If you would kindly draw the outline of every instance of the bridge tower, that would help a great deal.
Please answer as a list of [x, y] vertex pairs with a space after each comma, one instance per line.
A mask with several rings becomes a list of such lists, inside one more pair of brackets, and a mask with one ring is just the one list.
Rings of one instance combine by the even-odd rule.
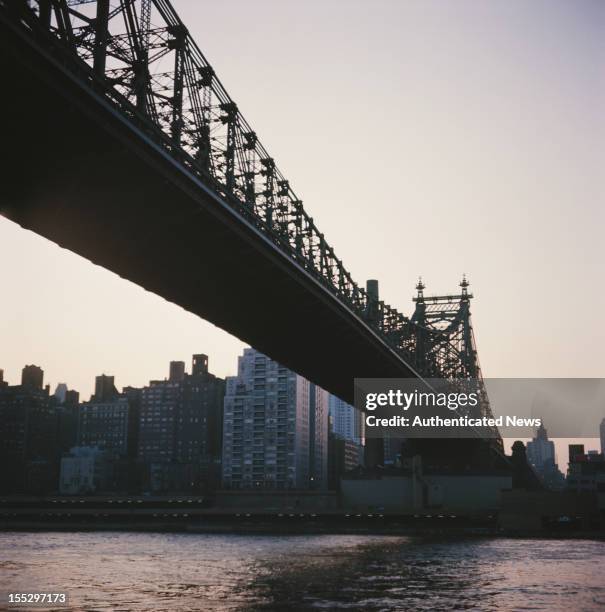
[[[414, 325], [414, 363], [419, 372], [426, 378], [475, 381], [481, 395], [481, 401], [473, 417], [493, 416], [484, 383], [473, 329], [470, 305], [473, 294], [469, 292], [470, 283], [464, 273], [459, 286], [460, 293], [434, 296], [426, 296], [424, 291], [426, 287], [421, 277], [416, 286], [417, 293], [413, 300], [416, 306], [410, 322]], [[474, 461], [483, 464], [498, 464], [503, 455], [503, 443], [498, 431], [494, 430], [493, 437], [487, 439], [441, 440], [436, 444], [431, 440], [415, 441], [411, 447], [416, 451], [438, 462], [443, 461], [445, 455], [450, 462], [454, 454], [464, 458], [465, 466]]]
[[346, 401], [353, 402], [353, 377], [481, 378], [470, 315], [468, 281], [463, 278], [459, 295], [427, 297], [421, 280], [417, 286], [416, 309], [411, 319], [379, 298], [377, 280], [360, 287], [304, 207], [302, 201], [225, 88], [168, 0], [0, 0], [0, 67], [12, 94], [0, 97], [2, 116], [11, 117], [2, 136], [11, 155], [6, 157], [0, 205], [0, 214], [210, 321]]

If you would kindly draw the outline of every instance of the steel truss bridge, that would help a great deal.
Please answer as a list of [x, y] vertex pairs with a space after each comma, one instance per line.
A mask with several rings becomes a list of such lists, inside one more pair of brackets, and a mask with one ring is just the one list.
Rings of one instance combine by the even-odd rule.
[[[229, 94], [168, 0], [0, 0], [0, 51], [4, 90], [1, 97], [4, 149], [0, 209], [1, 214], [210, 321], [348, 401], [352, 401], [353, 377], [482, 378], [471, 323], [466, 279], [459, 295], [426, 298], [420, 281], [414, 316], [408, 317], [379, 299], [377, 282], [358, 285], [307, 212], [293, 188]], [[489, 402], [485, 402], [482, 412], [489, 415]]]

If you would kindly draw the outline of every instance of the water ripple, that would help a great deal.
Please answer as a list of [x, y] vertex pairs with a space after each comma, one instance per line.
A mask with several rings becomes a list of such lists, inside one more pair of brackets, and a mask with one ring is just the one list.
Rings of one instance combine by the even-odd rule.
[[0, 538], [0, 589], [5, 603], [7, 591], [68, 591], [72, 610], [160, 610], [260, 611], [307, 610], [402, 611], [411, 612], [478, 610], [482, 612], [515, 610], [540, 611], [600, 610], [605, 608], [605, 545], [596, 541], [417, 538], [378, 536], [257, 536], [184, 534], [115, 533], [1, 533]]

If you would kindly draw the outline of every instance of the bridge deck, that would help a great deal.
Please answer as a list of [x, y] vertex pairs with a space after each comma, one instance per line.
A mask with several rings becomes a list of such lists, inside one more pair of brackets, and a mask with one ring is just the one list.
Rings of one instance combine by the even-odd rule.
[[298, 265], [133, 126], [90, 89], [61, 67], [53, 58], [5, 24], [0, 24], [0, 66], [5, 84], [11, 89], [0, 97], [4, 150], [0, 199], [0, 213], [23, 226], [206, 319], [348, 401], [352, 401], [354, 377], [411, 377], [417, 374], [362, 321]]

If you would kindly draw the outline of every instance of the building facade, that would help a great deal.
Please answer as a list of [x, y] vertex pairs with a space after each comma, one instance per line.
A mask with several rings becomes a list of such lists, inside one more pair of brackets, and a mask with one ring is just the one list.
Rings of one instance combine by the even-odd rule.
[[141, 400], [139, 434], [138, 458], [146, 463], [170, 463], [175, 461], [175, 437], [177, 412], [180, 402], [182, 392], [180, 383], [168, 381], [151, 381], [149, 385], [141, 390]]
[[204, 355], [194, 355], [192, 362], [192, 374], [182, 377], [180, 403], [177, 416], [175, 435], [176, 439], [175, 450], [175, 459], [178, 464], [190, 466], [190, 486], [197, 492], [212, 491], [220, 486], [223, 418], [223, 404], [225, 393], [225, 381], [208, 372], [208, 357]]
[[179, 490], [199, 493], [214, 490], [220, 484], [220, 465], [222, 442], [222, 416], [225, 384], [223, 380], [208, 372], [208, 356], [201, 354], [192, 356], [192, 374], [186, 374], [180, 362], [171, 362], [168, 381], [151, 381], [149, 385], [141, 390], [138, 455], [138, 459], [144, 469], [146, 487], [153, 492]]
[[603, 501], [602, 496], [605, 494], [605, 455], [596, 451], [589, 451], [585, 454], [583, 445], [569, 445], [569, 460], [567, 478], [567, 488], [578, 493], [585, 492], [594, 492], [601, 497], [600, 501]]
[[254, 349], [247, 348], [238, 360], [238, 376], [227, 378], [224, 406], [222, 483], [225, 488], [307, 489], [327, 487], [328, 393]]
[[338, 438], [349, 440], [361, 445], [363, 437], [363, 420], [361, 412], [354, 407], [335, 396], [330, 394], [329, 399], [329, 413], [331, 420], [331, 430]]
[[539, 473], [542, 469], [542, 466], [547, 463], [555, 463], [555, 452], [554, 443], [548, 439], [547, 431], [542, 423], [538, 429], [535, 436], [531, 441], [527, 443], [527, 448], [526, 452], [528, 460]]
[[556, 462], [554, 443], [548, 439], [547, 431], [543, 424], [538, 429], [536, 435], [527, 445], [526, 453], [528, 461], [544, 485], [550, 489], [562, 489], [565, 485], [565, 477], [560, 471]]
[[78, 447], [97, 447], [111, 456], [118, 457], [128, 457], [129, 445], [132, 423], [134, 419], [128, 397], [117, 397], [110, 401], [88, 402], [80, 405], [78, 416]]
[[112, 467], [110, 459], [105, 452], [96, 447], [74, 447], [61, 460], [59, 487], [60, 495], [91, 495], [103, 491], [113, 485], [112, 478]]
[[57, 490], [60, 453], [61, 451], [58, 436], [58, 422], [57, 403], [54, 397], [50, 395], [48, 386], [43, 387], [43, 370], [34, 364], [23, 367], [21, 384], [13, 386], [6, 384], [0, 385], [0, 462], [3, 467], [0, 471], [0, 493], [20, 493], [43, 494], [50, 493]]
[[95, 392], [91, 398], [91, 401], [96, 402], [106, 402], [112, 400], [119, 395], [114, 383], [114, 376], [110, 376], [103, 374], [95, 377]]

